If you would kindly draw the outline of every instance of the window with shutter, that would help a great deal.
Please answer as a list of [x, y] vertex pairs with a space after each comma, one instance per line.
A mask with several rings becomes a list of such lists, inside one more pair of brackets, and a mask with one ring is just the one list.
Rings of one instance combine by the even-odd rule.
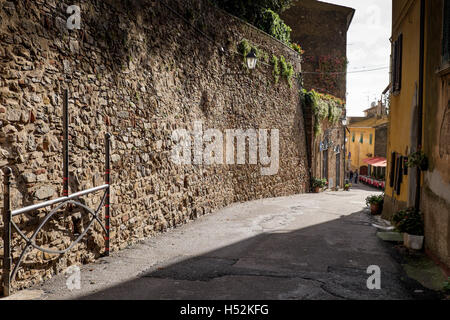
[[393, 89], [394, 93], [399, 93], [401, 89], [402, 75], [402, 54], [403, 40], [403, 36], [404, 35], [400, 34], [397, 40], [394, 42], [393, 47]]
[[398, 45], [397, 47], [398, 42], [396, 41], [394, 41], [393, 46], [393, 52], [392, 57], [393, 61], [392, 66], [392, 75], [393, 91], [396, 92], [397, 85], [397, 63], [398, 63], [397, 59], [397, 55]]
[[391, 159], [389, 175], [389, 181], [390, 187], [394, 187], [395, 181], [395, 176], [396, 160], [397, 156], [395, 152], [392, 152], [391, 155]]
[[445, 0], [444, 3], [443, 24], [443, 29], [442, 50], [442, 56], [443, 62], [444, 64], [448, 62], [450, 62], [450, 13], [450, 0]]

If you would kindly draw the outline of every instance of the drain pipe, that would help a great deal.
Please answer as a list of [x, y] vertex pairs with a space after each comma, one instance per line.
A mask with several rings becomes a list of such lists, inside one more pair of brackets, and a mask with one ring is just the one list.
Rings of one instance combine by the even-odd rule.
[[[420, 0], [420, 45], [419, 68], [419, 77], [418, 108], [418, 115], [417, 138], [417, 151], [422, 150], [423, 139], [422, 134], [423, 128], [423, 124], [424, 82], [424, 60], [425, 26], [425, 0]], [[415, 209], [420, 211], [421, 180], [421, 171], [419, 167], [417, 167], [417, 180], [415, 202]]]

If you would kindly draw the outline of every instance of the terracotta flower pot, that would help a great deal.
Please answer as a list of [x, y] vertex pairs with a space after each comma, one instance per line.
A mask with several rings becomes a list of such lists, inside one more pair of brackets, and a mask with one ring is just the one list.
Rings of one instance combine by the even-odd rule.
[[373, 215], [378, 215], [380, 212], [380, 205], [376, 203], [372, 203], [370, 206], [372, 216]]
[[315, 187], [314, 189], [314, 193], [319, 193], [320, 191], [320, 187]]

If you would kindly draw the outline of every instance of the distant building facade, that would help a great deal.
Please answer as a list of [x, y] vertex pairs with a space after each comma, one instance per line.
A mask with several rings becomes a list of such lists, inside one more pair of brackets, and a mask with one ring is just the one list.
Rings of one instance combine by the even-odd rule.
[[[360, 175], [370, 175], [372, 172], [370, 165], [366, 162], [368, 159], [379, 158], [385, 158], [386, 152], [387, 130], [388, 120], [387, 116], [380, 117], [371, 115], [371, 116], [362, 120], [359, 118], [354, 119], [350, 117], [348, 126], [349, 132], [349, 136], [347, 140], [347, 158], [348, 170], [358, 171]], [[376, 170], [377, 174], [384, 176], [385, 174], [385, 167], [381, 167], [380, 170]]]
[[[304, 50], [302, 66], [303, 87], [308, 90], [314, 89], [319, 92], [332, 95], [345, 101], [346, 97], [347, 44], [347, 32], [353, 18], [355, 9], [314, 0], [293, 1], [289, 9], [282, 13], [281, 17], [292, 29], [291, 37], [292, 41], [299, 44]], [[304, 114], [307, 139], [307, 145], [310, 157], [311, 176], [315, 177], [326, 178], [329, 182], [330, 187], [343, 186], [345, 173], [344, 168], [344, 128], [341, 123], [333, 125], [325, 121], [322, 126], [322, 134], [315, 136], [314, 131], [314, 119], [312, 110], [304, 109]], [[343, 72], [337, 74], [333, 72]]]

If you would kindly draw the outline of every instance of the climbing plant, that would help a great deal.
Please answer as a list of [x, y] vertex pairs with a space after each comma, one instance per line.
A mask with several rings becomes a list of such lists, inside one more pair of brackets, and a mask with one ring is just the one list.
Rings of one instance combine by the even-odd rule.
[[240, 43], [237, 46], [238, 52], [243, 56], [243, 60], [244, 68], [247, 68], [246, 57], [251, 51], [253, 51], [259, 60], [260, 59], [265, 59], [266, 53], [250, 43], [247, 39], [242, 39]]
[[326, 120], [330, 123], [334, 125], [338, 122], [340, 118], [345, 107], [345, 102], [340, 99], [328, 94], [323, 94], [318, 92], [314, 90], [308, 91], [305, 88], [300, 92], [302, 104], [307, 108], [309, 108], [312, 110], [314, 118], [314, 132], [316, 137], [322, 133], [322, 123]]
[[274, 77], [275, 83], [276, 85], [279, 81], [280, 73], [279, 64], [279, 60], [277, 56], [275, 55], [273, 55], [271, 61], [271, 62], [273, 66], [273, 71], [272, 73]]
[[[292, 63], [288, 62], [284, 56], [277, 57], [276, 55], [272, 55], [270, 62], [273, 67], [272, 75], [273, 73], [275, 85], [278, 84], [280, 77], [285, 78], [290, 88], [292, 88], [293, 84], [294, 68]], [[253, 45], [246, 39], [243, 39], [238, 43], [237, 48], [238, 52], [242, 55], [243, 59], [243, 64], [244, 68], [247, 68], [246, 57], [252, 51], [256, 54], [257, 58], [262, 60], [267, 63], [269, 62], [269, 58], [268, 53], [264, 51]]]
[[256, 22], [255, 26], [264, 31], [272, 36], [290, 46], [290, 34], [292, 30], [289, 26], [285, 24], [278, 14], [272, 10], [266, 9], [261, 12], [261, 16]]
[[268, 9], [272, 10], [277, 13], [281, 13], [284, 9], [288, 8], [292, 1], [293, 0], [211, 0], [211, 2], [227, 11], [228, 12], [243, 19], [253, 24], [259, 19], [263, 10]]
[[232, 14], [243, 19], [290, 46], [290, 36], [291, 28], [285, 24], [283, 20], [280, 18], [279, 13], [289, 6], [292, 0], [211, 0], [214, 4]]
[[281, 73], [286, 79], [290, 87], [292, 87], [292, 78], [294, 73], [294, 69], [291, 63], [287, 62], [286, 61], [284, 56], [280, 56]]
[[304, 51], [300, 45], [296, 43], [291, 43], [291, 48], [298, 52], [301, 55], [305, 54], [304, 53]]

